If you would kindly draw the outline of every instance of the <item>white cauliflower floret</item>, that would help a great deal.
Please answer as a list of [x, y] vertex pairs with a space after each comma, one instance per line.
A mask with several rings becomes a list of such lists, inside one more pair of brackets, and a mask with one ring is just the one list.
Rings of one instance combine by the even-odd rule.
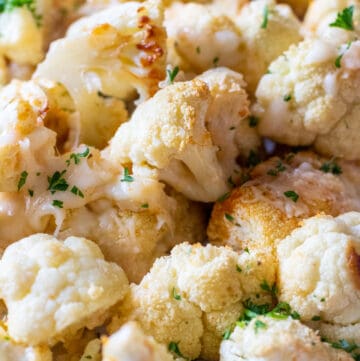
[[253, 361], [257, 360], [268, 361], [314, 361], [350, 361], [354, 359], [343, 351], [333, 349], [329, 344], [323, 343], [318, 335], [311, 329], [303, 325], [298, 321], [290, 318], [282, 320], [278, 320], [267, 317], [256, 317], [245, 327], [237, 326], [229, 339], [222, 341], [220, 351], [220, 361]]
[[[191, 359], [201, 356], [209, 360], [217, 360], [219, 345], [223, 334], [230, 325], [236, 322], [243, 309], [242, 302], [257, 293], [258, 297], [265, 294], [261, 287], [262, 282], [272, 283], [275, 275], [262, 274], [263, 278], [256, 285], [252, 277], [258, 270], [256, 266], [247, 268], [249, 264], [246, 258], [242, 258], [232, 250], [224, 247], [192, 245], [184, 243], [173, 248], [170, 256], [158, 259], [154, 264], [150, 272], [146, 275], [138, 286], [132, 285], [130, 293], [119, 307], [118, 314], [112, 321], [110, 330], [115, 331], [123, 324], [131, 320], [137, 321], [146, 333], [153, 336], [157, 341], [167, 345], [176, 343], [182, 355]], [[247, 293], [246, 283], [253, 283], [251, 293]]]
[[[9, 2], [1, 6], [6, 8], [0, 15], [0, 54], [17, 63], [22, 64], [36, 65], [43, 57], [43, 43], [42, 30], [40, 25], [38, 22], [40, 18], [40, 14], [37, 14], [36, 7], [32, 7], [33, 11], [31, 11], [28, 6], [15, 7], [19, 5], [16, 5], [11, 8]], [[6, 10], [7, 6], [11, 9]]]
[[349, 159], [358, 159], [360, 155], [360, 148], [357, 139], [359, 124], [357, 115], [360, 110], [359, 104], [358, 85], [360, 77], [358, 55], [360, 51], [360, 42], [356, 41], [350, 44], [342, 46], [339, 51], [334, 44], [312, 38], [292, 47], [274, 62], [270, 65], [270, 73], [263, 77], [256, 92], [257, 100], [254, 111], [260, 119], [259, 130], [261, 134], [281, 143], [292, 145], [309, 145], [314, 144], [316, 150], [327, 155], [343, 157]]
[[[320, 316], [322, 320], [341, 325], [348, 325], [360, 322], [360, 293], [359, 270], [360, 238], [357, 229], [360, 223], [360, 213], [349, 213], [336, 218], [329, 216], [319, 216], [305, 220], [303, 226], [295, 230], [279, 244], [278, 249], [279, 266], [278, 283], [280, 300], [287, 302], [298, 311], [303, 320], [309, 321], [315, 316]], [[356, 217], [356, 225], [348, 225], [348, 217], [353, 222]]]
[[[220, 14], [217, 8], [214, 9], [210, 6], [192, 3], [186, 4], [176, 3], [165, 11], [165, 20], [164, 24], [168, 34], [169, 62], [174, 65], [178, 65], [183, 71], [193, 71], [200, 73], [216, 66], [225, 66], [236, 70], [238, 65], [242, 59], [242, 55], [240, 49], [242, 39], [239, 31], [233, 22], [227, 16]], [[224, 7], [224, 3], [220, 6]]]
[[7, 322], [9, 335], [16, 341], [32, 345], [45, 344], [53, 344], [65, 338], [83, 327], [91, 328], [100, 325], [108, 309], [123, 298], [128, 290], [128, 282], [124, 271], [115, 264], [106, 262], [99, 248], [92, 242], [82, 238], [69, 237], [63, 243], [51, 236], [43, 234], [36, 234], [13, 244], [6, 249], [0, 262], [0, 296], [5, 302], [8, 311]]
[[243, 81], [241, 75], [223, 68], [210, 71], [191, 81], [172, 84], [158, 92], [153, 98], [138, 106], [130, 121], [120, 126], [107, 151], [111, 160], [116, 164], [121, 163], [146, 164], [159, 170], [159, 178], [169, 184], [178, 191], [191, 199], [206, 202], [214, 201], [229, 189], [228, 178], [238, 179], [239, 168], [236, 163], [236, 158], [243, 150], [243, 156], [247, 157], [250, 146], [256, 148], [259, 140], [253, 130], [247, 128], [248, 101], [242, 87]]
[[121, 327], [122, 328], [108, 338], [103, 340], [103, 356], [102, 361], [173, 361], [174, 359], [172, 355], [167, 350], [164, 345], [160, 345], [153, 337], [145, 335], [139, 325], [134, 322], [130, 322]]
[[282, 4], [277, 4], [272, 0], [259, 0], [250, 2], [244, 6], [239, 16], [234, 19], [242, 37], [242, 44], [240, 48], [243, 55], [243, 61], [239, 63], [238, 71], [244, 74], [245, 80], [248, 85], [249, 92], [253, 94], [261, 77], [268, 69], [269, 64], [281, 54], [288, 49], [291, 44], [298, 43], [302, 39], [300, 35], [300, 23], [288, 5]]
[[34, 77], [44, 77], [62, 83], [70, 93], [81, 116], [81, 133], [80, 140], [88, 144], [103, 148], [114, 133], [119, 125], [128, 118], [125, 102], [133, 102], [137, 97], [137, 93], [141, 96], [136, 102], [141, 102], [155, 93], [158, 88], [158, 82], [165, 78], [165, 31], [162, 25], [162, 7], [158, 0], [150, 0], [143, 3], [129, 2], [112, 6], [89, 17], [80, 19], [70, 27], [65, 38], [53, 42], [45, 60], [38, 67]]
[[[359, 17], [360, 5], [357, 0], [316, 0], [311, 2], [305, 17], [303, 27], [304, 32], [307, 37], [318, 37], [333, 43], [335, 42], [340, 44], [355, 40], [356, 39], [360, 29]], [[339, 14], [340, 16], [347, 7], [350, 11], [350, 6], [354, 8], [351, 10], [353, 13], [351, 17], [352, 26], [348, 26], [353, 29], [345, 29], [346, 25], [344, 27], [338, 26], [330, 26], [330, 24], [334, 24]]]

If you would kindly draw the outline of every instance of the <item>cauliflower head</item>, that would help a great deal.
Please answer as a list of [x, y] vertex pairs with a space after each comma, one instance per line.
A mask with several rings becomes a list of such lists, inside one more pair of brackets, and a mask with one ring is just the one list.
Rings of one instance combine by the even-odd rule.
[[173, 361], [174, 359], [172, 355], [167, 350], [164, 345], [158, 344], [153, 337], [145, 335], [144, 333], [137, 323], [133, 322], [129, 322], [123, 326], [120, 330], [113, 334], [108, 338], [103, 340], [103, 356], [102, 361], [135, 361], [139, 360], [148, 361]]
[[124, 271], [115, 264], [106, 262], [99, 248], [92, 242], [83, 238], [71, 237], [62, 242], [51, 236], [43, 234], [36, 234], [12, 244], [6, 249], [0, 262], [0, 296], [4, 301], [8, 310], [7, 321], [9, 335], [16, 341], [31, 345], [51, 345], [84, 327], [92, 328], [102, 323], [108, 309], [117, 302], [123, 299], [128, 290], [128, 282]]
[[275, 267], [276, 263], [276, 247], [280, 240], [287, 236], [300, 225], [302, 220], [322, 212], [336, 216], [344, 212], [355, 210], [360, 210], [359, 193], [356, 186], [360, 175], [358, 165], [351, 162], [338, 162], [319, 157], [313, 153], [307, 152], [303, 152], [296, 154], [289, 154], [283, 158], [275, 157], [254, 167], [249, 181], [222, 197], [215, 205], [213, 209], [207, 232], [210, 242], [216, 245], [227, 245], [238, 251], [248, 249], [250, 254], [254, 251], [264, 253], [263, 261]]
[[250, 94], [254, 94], [259, 81], [263, 75], [267, 72], [269, 64], [293, 44], [300, 42], [302, 38], [300, 34], [300, 23], [288, 5], [282, 4], [277, 4], [272, 0], [261, 0], [250, 2], [243, 7], [239, 15], [235, 20], [237, 26], [242, 36], [241, 52], [243, 53], [243, 61], [239, 63], [238, 71], [244, 74], [245, 80], [248, 85], [248, 90]]
[[[235, 323], [243, 309], [242, 302], [256, 295], [265, 295], [260, 283], [265, 281], [272, 284], [274, 280], [274, 275], [262, 271], [261, 263], [252, 264], [251, 257], [241, 257], [229, 248], [221, 247], [194, 245], [184, 243], [173, 248], [170, 256], [157, 259], [151, 270], [143, 279], [140, 284], [131, 286], [131, 291], [118, 309], [118, 315], [114, 317], [110, 326], [110, 331], [114, 332], [123, 324], [131, 320], [137, 321], [143, 329], [145, 333], [153, 336], [158, 342], [168, 345], [175, 343], [183, 356], [192, 359], [200, 356], [210, 360], [216, 360], [221, 339], [229, 324]], [[254, 282], [257, 274], [261, 275], [258, 283]]]
[[359, 98], [357, 89], [359, 80], [358, 55], [360, 51], [360, 41], [342, 45], [339, 50], [335, 45], [319, 39], [309, 39], [291, 48], [270, 65], [270, 74], [264, 75], [260, 82], [256, 93], [257, 103], [254, 107], [254, 112], [260, 119], [258, 128], [260, 133], [278, 142], [290, 145], [314, 145], [315, 149], [322, 154], [341, 157], [348, 159], [358, 159], [360, 154], [360, 148], [357, 141], [357, 130], [360, 126], [358, 121], [359, 103]]
[[[294, 231], [286, 238], [279, 243], [278, 250], [279, 268], [278, 275], [279, 299], [288, 303], [299, 312], [303, 320], [309, 321], [315, 316], [320, 316], [322, 320], [333, 323], [343, 325], [359, 323], [360, 317], [359, 307], [360, 299], [359, 267], [360, 241], [358, 229], [360, 222], [360, 213], [350, 213], [334, 218], [330, 216], [317, 216], [304, 221], [303, 225]], [[356, 218], [356, 224], [348, 224], [353, 223]]]
[[220, 361], [253, 361], [257, 360], [272, 361], [286, 361], [290, 360], [297, 361], [350, 361], [354, 359], [343, 351], [333, 349], [329, 344], [321, 342], [319, 335], [311, 329], [301, 324], [298, 320], [288, 319], [279, 320], [268, 317], [256, 317], [245, 327], [237, 326], [228, 340], [222, 341], [220, 351]]
[[229, 177], [234, 181], [239, 177], [240, 169], [236, 162], [237, 155], [248, 157], [249, 148], [256, 148], [259, 141], [254, 129], [249, 129], [246, 117], [248, 113], [248, 100], [242, 87], [243, 81], [241, 75], [227, 69], [222, 68], [207, 72], [191, 81], [175, 83], [164, 88], [149, 100], [138, 106], [130, 121], [120, 126], [106, 151], [110, 160], [117, 164], [145, 164], [159, 170], [159, 178], [190, 199], [205, 202], [212, 202], [229, 190]]
[[77, 109], [80, 113], [81, 121], [80, 141], [99, 147], [104, 147], [121, 123], [127, 120], [128, 116], [126, 105], [134, 101], [139, 96], [137, 102], [141, 102], [155, 93], [158, 88], [158, 82], [165, 78], [165, 31], [162, 25], [163, 10], [159, 0], [150, 0], [143, 3], [129, 2], [112, 6], [89, 17], [82, 18], [69, 27], [66, 37], [53, 42], [45, 59], [38, 67], [34, 76], [46, 78], [63, 84], [74, 100]]

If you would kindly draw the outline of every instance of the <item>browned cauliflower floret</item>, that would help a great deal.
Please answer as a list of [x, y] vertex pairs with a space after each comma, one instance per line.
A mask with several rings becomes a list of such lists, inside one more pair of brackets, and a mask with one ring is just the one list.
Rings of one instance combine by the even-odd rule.
[[277, 4], [272, 0], [260, 0], [252, 1], [244, 6], [239, 16], [235, 20], [236, 24], [242, 35], [243, 40], [241, 50], [244, 55], [243, 61], [239, 65], [238, 71], [242, 72], [248, 85], [249, 92], [253, 94], [262, 75], [267, 72], [269, 64], [293, 44], [301, 41], [300, 30], [300, 23], [288, 5], [282, 4]]
[[36, 234], [12, 244], [7, 248], [0, 262], [0, 296], [5, 302], [8, 311], [7, 318], [8, 334], [16, 341], [31, 345], [52, 344], [67, 337], [84, 326], [91, 328], [101, 324], [109, 308], [119, 301], [123, 299], [128, 290], [128, 282], [124, 271], [115, 264], [106, 262], [100, 250], [96, 244], [83, 238], [70, 237], [62, 242], [51, 236], [43, 234]]
[[158, 259], [152, 268], [139, 285], [132, 285], [130, 293], [119, 307], [118, 316], [114, 317], [109, 329], [114, 332], [123, 324], [130, 320], [136, 320], [146, 333], [153, 336], [158, 342], [168, 345], [175, 344], [183, 356], [192, 359], [200, 356], [209, 360], [216, 360], [218, 356], [219, 345], [223, 334], [230, 325], [236, 322], [243, 309], [242, 302], [250, 298], [266, 294], [260, 285], [265, 282], [271, 285], [274, 281], [274, 272], [262, 268], [261, 263], [253, 263], [251, 257], [241, 256], [228, 248], [211, 246], [191, 245], [184, 243], [173, 248], [170, 256]]
[[250, 149], [257, 148], [259, 141], [255, 131], [249, 127], [246, 118], [248, 114], [248, 102], [245, 91], [241, 88], [243, 84], [242, 75], [224, 68], [209, 71], [191, 81], [172, 84], [159, 91], [154, 97], [138, 106], [130, 121], [120, 126], [107, 151], [111, 160], [116, 164], [145, 164], [159, 170], [159, 178], [190, 199], [206, 202], [214, 201], [229, 189], [229, 179], [236, 181], [241, 173], [236, 161], [237, 155], [247, 157]]
[[247, 326], [243, 327], [237, 326], [229, 339], [222, 341], [220, 352], [220, 361], [253, 361], [257, 360], [266, 361], [327, 361], [350, 361], [354, 359], [351, 356], [343, 351], [333, 349], [329, 344], [322, 342], [318, 334], [311, 329], [303, 325], [298, 321], [290, 318], [281, 320], [274, 319], [269, 317], [256, 317]]
[[326, 155], [343, 157], [347, 159], [360, 159], [360, 150], [358, 136], [360, 125], [358, 118], [360, 99], [358, 95], [358, 86], [360, 74], [360, 65], [359, 61], [360, 45], [359, 41], [341, 45], [317, 39], [309, 39], [291, 48], [271, 64], [269, 74], [264, 75], [260, 82], [256, 93], [257, 103], [254, 107], [254, 112], [260, 119], [258, 128], [261, 134], [281, 143], [292, 145], [314, 145], [316, 150]]
[[357, 188], [360, 171], [359, 166], [350, 162], [337, 162], [320, 158], [313, 153], [298, 153], [297, 155], [291, 154], [284, 158], [273, 158], [257, 166], [253, 171], [251, 180], [223, 197], [214, 207], [208, 229], [208, 236], [211, 243], [218, 245], [228, 245], [237, 250], [250, 249], [250, 254], [254, 250], [265, 253], [264, 262], [276, 263], [275, 249], [278, 241], [286, 237], [293, 230], [300, 225], [302, 220], [322, 212], [334, 215], [353, 210], [360, 210], [360, 194]]
[[321, 320], [340, 325], [348, 325], [360, 322], [360, 289], [359, 272], [360, 234], [358, 230], [360, 223], [360, 213], [350, 213], [334, 218], [330, 216], [318, 216], [306, 220], [301, 227], [295, 230], [278, 245], [279, 272], [278, 277], [279, 299], [288, 303], [301, 314], [302, 320], [310, 321], [316, 316], [320, 316]]
[[162, 8], [160, 2], [156, 0], [150, 0], [143, 3], [129, 2], [112, 6], [92, 16], [80, 19], [70, 27], [65, 38], [53, 42], [45, 60], [38, 67], [34, 77], [44, 77], [62, 83], [70, 93], [81, 116], [81, 129], [80, 140], [90, 145], [101, 147], [105, 146], [120, 124], [127, 119], [126, 102], [133, 102], [139, 93], [140, 98], [136, 101], [141, 102], [156, 92], [158, 88], [158, 82], [165, 78], [165, 31], [162, 25]]
[[121, 327], [122, 328], [108, 338], [103, 340], [103, 356], [102, 361], [136, 361], [140, 360], [145, 361], [173, 361], [174, 359], [172, 355], [167, 350], [164, 345], [158, 344], [153, 337], [145, 335], [139, 325], [134, 322], [130, 322]]

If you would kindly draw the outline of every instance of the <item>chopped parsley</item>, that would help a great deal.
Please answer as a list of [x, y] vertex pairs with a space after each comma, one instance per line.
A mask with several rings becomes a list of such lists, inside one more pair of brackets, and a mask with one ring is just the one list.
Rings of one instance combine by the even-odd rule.
[[230, 329], [229, 327], [228, 330], [227, 328], [222, 336], [223, 341], [224, 340], [228, 340], [230, 338], [232, 331], [231, 327]]
[[52, 204], [54, 207], [63, 208], [63, 201], [57, 200], [53, 200]]
[[213, 60], [213, 64], [216, 68], [218, 66], [219, 60], [220, 60], [218, 56], [216, 56]]
[[245, 247], [244, 252], [248, 253], [249, 255], [250, 253], [249, 248], [247, 247]]
[[349, 343], [347, 340], [343, 339], [342, 339], [337, 342], [330, 343], [333, 348], [337, 349], [341, 349], [349, 353], [350, 353], [359, 348], [360, 346], [354, 343]]
[[49, 185], [48, 190], [53, 194], [57, 191], [65, 191], [68, 189], [69, 185], [64, 177], [63, 177], [66, 172], [66, 170], [61, 171], [63, 172], [56, 171], [50, 178], [48, 175], [48, 181]]
[[20, 176], [20, 178], [17, 185], [17, 190], [20, 191], [20, 190], [25, 184], [28, 176], [28, 172], [27, 171], [23, 171]]
[[279, 159], [275, 168], [271, 169], [267, 172], [268, 175], [276, 177], [281, 172], [285, 171], [286, 169], [286, 168]]
[[255, 116], [250, 116], [249, 119], [249, 127], [253, 128], [257, 126], [259, 122], [259, 118]]
[[104, 99], [109, 99], [113, 97], [111, 96], [106, 94], [100, 91], [98, 91], [97, 94], [98, 96]]
[[275, 282], [271, 287], [265, 279], [261, 284], [260, 286], [262, 290], [263, 290], [270, 293], [273, 297], [276, 297], [278, 290]]
[[261, 329], [266, 329], [267, 327], [266, 323], [265, 323], [260, 320], [256, 320], [254, 325], [255, 333], [258, 333], [258, 330]]
[[181, 295], [177, 294], [175, 287], [173, 287], [172, 291], [172, 295], [175, 300], [180, 301], [181, 299]]
[[146, 209], [149, 208], [149, 204], [147, 203], [145, 203], [141, 205], [141, 209], [142, 208]]
[[227, 178], [227, 182], [231, 187], [235, 187], [236, 185], [233, 180], [232, 177], [233, 176], [229, 176], [228, 180]]
[[90, 150], [87, 146], [85, 150], [85, 151], [81, 153], [73, 153], [71, 154], [69, 159], [66, 162], [67, 165], [69, 166], [71, 164], [71, 160], [74, 160], [74, 164], [76, 165], [80, 163], [82, 157], [83, 158], [87, 158], [90, 154]]
[[176, 355], [180, 357], [185, 358], [182, 354], [179, 348], [178, 343], [180, 342], [170, 342], [168, 345], [168, 350]]
[[28, 189], [28, 193], [30, 197], [33, 197], [34, 193], [34, 191], [30, 189]]
[[325, 173], [331, 173], [335, 175], [339, 175], [342, 174], [342, 168], [334, 161], [328, 161], [330, 162], [326, 162], [321, 165], [320, 170], [324, 172]]
[[354, 6], [353, 5], [343, 9], [343, 11], [338, 13], [337, 16], [336, 20], [332, 23], [329, 24], [330, 27], [336, 27], [341, 28], [347, 30], [354, 30], [353, 17], [354, 10]]
[[336, 68], [341, 68], [341, 61], [344, 55], [345, 54], [341, 54], [335, 59], [335, 63], [334, 63]]
[[130, 175], [129, 170], [126, 166], [124, 169], [124, 175], [122, 179], [121, 178], [121, 182], [133, 182], [134, 180], [134, 178]]
[[90, 355], [86, 355], [85, 358], [88, 359], [92, 359], [92, 356]]
[[170, 70], [172, 69], [167, 69], [167, 73], [169, 80], [169, 81], [171, 85], [174, 81], [179, 71], [179, 67], [177, 66], [175, 66], [174, 69]]
[[325, 298], [322, 298], [321, 297], [320, 302], [325, 302]]
[[200, 46], [197, 46], [196, 49], [196, 53], [199, 54], [201, 53], [201, 49]]
[[250, 167], [254, 167], [261, 162], [261, 161], [260, 157], [258, 153], [252, 150], [251, 149], [246, 163], [246, 166]]
[[234, 217], [231, 215], [227, 213], [225, 213], [225, 217], [229, 222], [233, 222], [234, 221]]
[[300, 319], [300, 315], [296, 311], [292, 310], [291, 306], [288, 303], [284, 302], [280, 302], [274, 309], [266, 314], [266, 316], [276, 319], [285, 319], [289, 317], [290, 317], [297, 320]]
[[84, 198], [84, 195], [78, 187], [74, 186], [71, 188], [71, 192], [75, 195], [80, 196], [78, 197]]
[[236, 265], [236, 271], [240, 273], [242, 272], [242, 268], [238, 265]]
[[267, 5], [265, 5], [263, 13], [263, 20], [261, 26], [262, 29], [266, 29], [268, 24], [268, 22], [269, 10]]
[[224, 194], [217, 199], [217, 202], [221, 203], [223, 202], [230, 197], [230, 192], [228, 192]]
[[292, 95], [290, 94], [288, 94], [284, 96], [283, 99], [285, 102], [289, 102], [292, 98]]
[[284, 195], [288, 198], [289, 198], [294, 202], [296, 203], [299, 197], [299, 195], [294, 191], [291, 190], [284, 192]]
[[319, 316], [313, 316], [311, 320], [314, 321], [320, 321], [321, 319], [321, 317]]

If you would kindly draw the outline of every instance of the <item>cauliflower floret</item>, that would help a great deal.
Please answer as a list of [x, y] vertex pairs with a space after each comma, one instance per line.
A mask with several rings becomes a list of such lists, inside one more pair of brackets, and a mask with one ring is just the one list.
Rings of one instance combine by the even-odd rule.
[[344, 212], [355, 210], [360, 211], [360, 195], [357, 185], [359, 181], [360, 171], [359, 166], [350, 162], [337, 162], [319, 158], [314, 153], [305, 153], [291, 154], [282, 159], [275, 157], [257, 166], [251, 173], [251, 180], [220, 199], [213, 209], [207, 232], [211, 243], [218, 245], [229, 245], [237, 251], [247, 249], [251, 252], [256, 251], [265, 254], [263, 261], [276, 266], [276, 246], [280, 240], [287, 236], [300, 225], [302, 220], [322, 212], [336, 216]]
[[112, 6], [91, 16], [80, 19], [70, 27], [65, 38], [53, 42], [45, 60], [38, 67], [34, 77], [44, 77], [62, 83], [70, 93], [81, 116], [81, 131], [80, 140], [88, 144], [103, 148], [114, 133], [119, 125], [128, 118], [125, 102], [135, 101], [138, 92], [140, 97], [136, 102], [141, 102], [156, 92], [158, 88], [158, 82], [165, 78], [165, 31], [162, 25], [162, 7], [158, 0], [150, 0], [143, 3], [129, 2]]
[[352, 231], [352, 227], [359, 227], [360, 221], [360, 213], [353, 213], [348, 216], [357, 218], [356, 225], [351, 226], [347, 224], [348, 213], [336, 218], [329, 216], [318, 216], [304, 221], [303, 226], [292, 232], [288, 237], [281, 241], [278, 247], [279, 271], [279, 296], [280, 300], [287, 302], [300, 313], [303, 320], [309, 321], [315, 316], [320, 316], [322, 320], [342, 325], [346, 325], [360, 322], [360, 292], [359, 269], [360, 239], [359, 235]]
[[[110, 326], [110, 331], [114, 332], [123, 324], [131, 320], [137, 321], [146, 333], [153, 336], [157, 341], [167, 345], [176, 343], [182, 355], [191, 359], [196, 358], [200, 355], [209, 360], [218, 360], [218, 350], [221, 339], [228, 326], [236, 321], [242, 312], [242, 301], [256, 295], [247, 293], [246, 284], [251, 283], [252, 291], [256, 292], [259, 296], [264, 294], [260, 284], [265, 281], [272, 285], [274, 278], [274, 272], [263, 272], [261, 263], [252, 266], [246, 257], [241, 257], [230, 249], [223, 247], [192, 245], [184, 243], [173, 248], [170, 256], [157, 259], [150, 272], [146, 275], [138, 286], [132, 285], [130, 293], [119, 307], [118, 315], [114, 317]], [[258, 272], [262, 279], [257, 283], [253, 282]]]
[[314, 144], [316, 150], [327, 155], [343, 157], [349, 159], [358, 159], [360, 155], [360, 147], [357, 138], [359, 124], [357, 115], [360, 111], [358, 90], [359, 76], [360, 78], [358, 55], [360, 51], [360, 41], [342, 46], [339, 51], [333, 44], [317, 39], [310, 39], [292, 47], [274, 62], [270, 65], [270, 73], [263, 77], [256, 92], [257, 103], [254, 107], [254, 113], [260, 118], [259, 129], [260, 133], [278, 142], [293, 145], [309, 145]]
[[106, 262], [99, 248], [92, 242], [83, 238], [69, 237], [63, 243], [51, 236], [43, 234], [36, 234], [15, 243], [7, 248], [0, 262], [0, 296], [5, 302], [8, 311], [7, 322], [9, 335], [16, 341], [32, 345], [45, 344], [53, 344], [67, 337], [83, 327], [91, 328], [101, 324], [109, 308], [119, 301], [123, 299], [128, 290], [128, 282], [124, 271], [115, 264]]
[[138, 106], [130, 121], [120, 126], [107, 151], [108, 157], [116, 164], [121, 163], [146, 164], [159, 170], [159, 178], [192, 200], [207, 202], [214, 201], [229, 189], [229, 177], [235, 182], [240, 170], [236, 163], [236, 158], [243, 150], [243, 156], [248, 156], [248, 149], [258, 146], [258, 138], [254, 130], [247, 127], [248, 102], [245, 91], [241, 88], [243, 81], [241, 75], [226, 69], [222, 68], [207, 72], [191, 81], [172, 84], [159, 91], [153, 98]]
[[239, 31], [233, 22], [227, 16], [220, 14], [217, 8], [214, 9], [210, 6], [192, 3], [186, 4], [176, 3], [165, 11], [165, 20], [164, 24], [168, 34], [168, 40], [167, 40], [169, 52], [168, 60], [171, 64], [178, 65], [183, 71], [193, 71], [200, 73], [214, 67], [219, 65], [229, 67], [235, 70], [242, 59], [242, 55], [240, 49], [242, 39]]
[[157, 343], [153, 337], [145, 335], [137, 323], [133, 322], [129, 322], [122, 327], [122, 328], [107, 339], [103, 340], [103, 356], [102, 361], [160, 361], [173, 361], [174, 359], [164, 346]]
[[291, 44], [298, 43], [302, 39], [300, 33], [300, 23], [288, 5], [282, 4], [277, 4], [272, 0], [260, 0], [252, 1], [244, 6], [240, 14], [235, 20], [237, 26], [241, 34], [242, 38], [241, 52], [243, 53], [243, 61], [239, 63], [238, 71], [244, 74], [245, 80], [248, 85], [248, 91], [253, 95], [261, 77], [267, 72], [269, 64], [281, 54], [288, 49]]
[[[359, 11], [360, 9], [359, 2], [355, 0], [316, 0], [311, 2], [304, 20], [303, 29], [306, 36], [311, 37], [318, 37], [331, 42], [345, 43], [349, 41], [355, 40], [359, 32]], [[338, 14], [341, 14], [345, 9], [351, 6], [354, 6], [352, 18], [353, 31], [336, 26], [329, 26], [336, 21]]]
[[320, 337], [311, 329], [303, 325], [298, 321], [290, 318], [283, 320], [278, 320], [267, 317], [256, 317], [245, 327], [241, 327], [237, 326], [229, 339], [222, 341], [220, 351], [220, 361], [253, 361], [257, 360], [268, 361], [314, 361], [350, 361], [354, 359], [343, 351], [333, 349], [329, 344], [321, 342]]

